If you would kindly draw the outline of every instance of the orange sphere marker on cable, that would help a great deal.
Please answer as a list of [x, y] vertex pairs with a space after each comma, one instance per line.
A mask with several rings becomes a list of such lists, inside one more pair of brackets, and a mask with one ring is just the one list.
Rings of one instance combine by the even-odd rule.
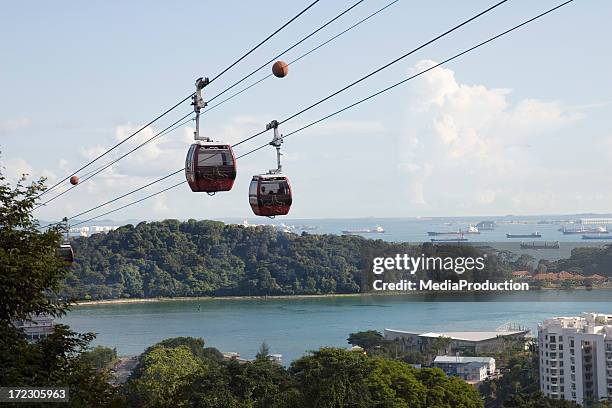
[[282, 61], [279, 60], [274, 63], [272, 67], [272, 71], [274, 75], [275, 76], [280, 78], [285, 77], [288, 73], [288, 65], [286, 62]]
[[75, 175], [74, 175], [70, 177], [70, 183], [73, 185], [77, 185], [79, 182], [79, 177]]

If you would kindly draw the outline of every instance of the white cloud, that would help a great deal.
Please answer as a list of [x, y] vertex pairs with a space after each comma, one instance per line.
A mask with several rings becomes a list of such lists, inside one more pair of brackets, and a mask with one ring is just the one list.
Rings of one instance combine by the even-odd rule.
[[20, 179], [21, 179], [24, 174], [27, 175], [28, 179], [32, 178], [34, 171], [32, 167], [25, 159], [21, 158], [12, 158], [12, 159], [5, 160], [3, 164], [5, 168], [4, 173], [6, 178], [8, 182], [14, 183]]
[[[511, 90], [459, 83], [451, 69], [437, 68], [424, 75], [410, 88], [407, 109], [407, 127], [400, 141], [402, 155], [400, 167], [404, 174], [407, 195], [425, 211], [455, 213], [457, 208], [470, 213], [508, 211], [512, 210], [521, 211], [544, 209], [553, 193], [558, 194], [557, 190], [541, 191], [557, 172], [546, 165], [545, 157], [555, 154], [567, 154], [560, 146], [553, 145], [558, 132], [582, 118], [582, 114], [556, 101], [545, 101], [529, 98], [512, 102]], [[419, 61], [413, 71], [418, 72], [436, 63], [432, 61]], [[549, 196], [538, 203], [531, 202], [527, 197], [542, 197]]]
[[27, 127], [31, 125], [31, 120], [28, 118], [19, 118], [15, 119], [7, 120], [0, 122], [0, 135], [3, 135], [11, 133], [23, 128]]

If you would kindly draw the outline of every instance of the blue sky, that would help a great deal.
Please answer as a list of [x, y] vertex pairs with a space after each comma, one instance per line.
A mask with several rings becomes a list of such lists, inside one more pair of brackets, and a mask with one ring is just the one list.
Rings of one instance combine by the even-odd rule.
[[[291, 217], [489, 215], [612, 211], [609, 177], [611, 169], [612, 60], [606, 40], [611, 37], [612, 2], [578, 0], [555, 13], [423, 77], [285, 141], [284, 169], [292, 180], [295, 196]], [[196, 76], [213, 76], [303, 8], [307, 2], [231, 1], [218, 2], [9, 2], [2, 7], [0, 48], [0, 147], [6, 174], [13, 180], [22, 172], [58, 180], [192, 91]], [[481, 0], [413, 2], [401, 0], [381, 14], [293, 66], [287, 79], [270, 79], [202, 117], [202, 131], [215, 139], [235, 142], [262, 129], [272, 119], [282, 119], [493, 4]], [[486, 16], [283, 126], [286, 133], [428, 66], [557, 4], [553, 1], [511, 0]], [[41, 219], [53, 219], [74, 214], [182, 167], [192, 129], [185, 128], [169, 135], [36, 212]], [[232, 192], [211, 197], [191, 193], [185, 186], [116, 214], [112, 218], [214, 218], [251, 216], [246, 193], [251, 176], [274, 166], [274, 152], [271, 148], [239, 161], [239, 175]], [[212, 96], [355, 2], [321, 0], [314, 8], [210, 86], [205, 95]], [[368, 0], [283, 58], [290, 60], [390, 2]], [[190, 110], [187, 104], [143, 133], [150, 136]], [[268, 140], [268, 134], [237, 150], [237, 155]], [[147, 190], [146, 195], [173, 183], [174, 179]]]

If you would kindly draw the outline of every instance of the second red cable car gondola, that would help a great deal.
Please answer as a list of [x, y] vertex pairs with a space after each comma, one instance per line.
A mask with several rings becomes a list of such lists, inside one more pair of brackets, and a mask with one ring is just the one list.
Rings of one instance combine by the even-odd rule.
[[287, 215], [290, 209], [292, 202], [292, 197], [291, 188], [287, 177], [279, 174], [262, 174], [253, 176], [249, 189], [249, 203], [255, 215], [262, 216], [273, 217], [279, 215]]
[[202, 99], [202, 89], [209, 83], [208, 78], [204, 79], [200, 78], [196, 82], [196, 91], [193, 97], [193, 104], [196, 115], [195, 120], [196, 122], [194, 136], [195, 142], [190, 147], [187, 153], [185, 165], [185, 173], [186, 179], [192, 191], [197, 192], [205, 192], [211, 194], [221, 191], [229, 191], [233, 186], [236, 176], [236, 160], [230, 144], [214, 142], [207, 138], [200, 138], [199, 131], [199, 124], [200, 110], [206, 106], [206, 102]]
[[282, 136], [278, 132], [278, 123], [276, 120], [267, 125], [267, 129], [274, 129], [274, 138], [270, 144], [276, 148], [277, 152], [277, 168], [267, 173], [253, 176], [249, 189], [249, 203], [255, 215], [261, 216], [274, 217], [278, 215], [287, 215], [292, 204], [292, 192], [288, 177], [282, 174], [282, 167], [280, 161], [280, 147], [282, 143]]

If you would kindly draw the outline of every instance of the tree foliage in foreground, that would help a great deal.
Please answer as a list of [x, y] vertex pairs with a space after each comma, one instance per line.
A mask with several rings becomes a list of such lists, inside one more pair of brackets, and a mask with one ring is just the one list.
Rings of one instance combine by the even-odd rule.
[[114, 390], [107, 384], [105, 375], [97, 373], [95, 369], [82, 355], [94, 337], [93, 333], [77, 334], [64, 325], [57, 324], [52, 335], [36, 343], [28, 343], [23, 332], [15, 327], [14, 322], [27, 320], [38, 314], [46, 314], [57, 317], [63, 315], [67, 309], [67, 304], [59, 299], [58, 290], [67, 273], [66, 265], [59, 259], [56, 252], [62, 236], [62, 229], [58, 227], [50, 228], [43, 232], [31, 215], [36, 202], [36, 198], [44, 188], [42, 180], [26, 186], [24, 178], [12, 187], [0, 172], [0, 300], [0, 386], [69, 387], [70, 406], [81, 407], [109, 406], [117, 402]]
[[[173, 400], [174, 406], [197, 407], [309, 408], [331, 408], [350, 407], [354, 408], [389, 407], [441, 408], [446, 407], [482, 407], [482, 402], [478, 393], [474, 388], [458, 378], [449, 378], [439, 369], [416, 369], [405, 363], [377, 357], [368, 357], [362, 353], [332, 348], [323, 348], [297, 360], [287, 369], [263, 358], [244, 363], [234, 360], [219, 362], [196, 356], [202, 354], [185, 345], [194, 341], [182, 337], [171, 350], [160, 344], [153, 346], [141, 357], [140, 362], [125, 390], [128, 399], [134, 405], [145, 407], [161, 407]], [[184, 364], [167, 357], [180, 352]]]

